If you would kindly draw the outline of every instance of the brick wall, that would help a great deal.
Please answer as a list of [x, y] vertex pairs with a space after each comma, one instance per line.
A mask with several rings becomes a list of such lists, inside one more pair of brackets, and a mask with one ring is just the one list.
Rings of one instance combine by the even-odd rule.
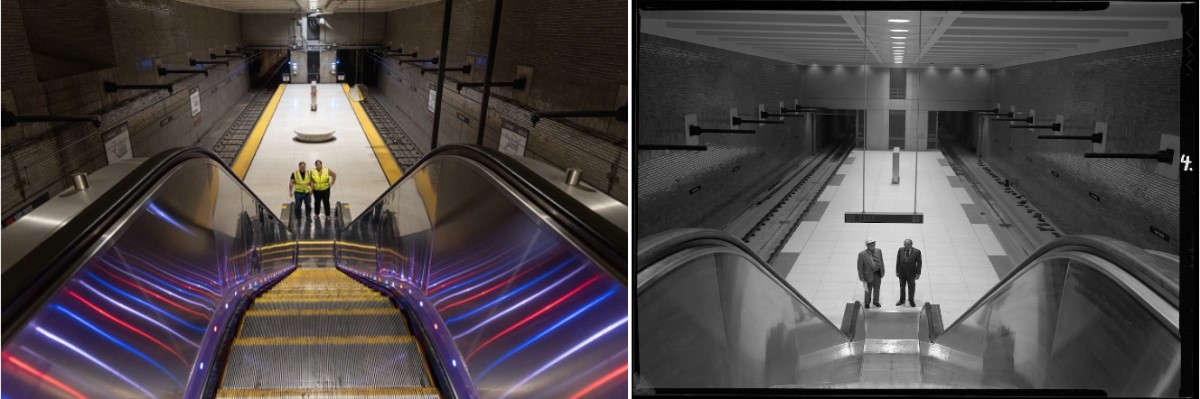
[[[1092, 142], [1037, 140], [1035, 134], [1052, 134], [1048, 129], [1036, 133], [1008, 128], [1005, 122], [992, 122], [987, 127], [989, 142], [984, 144], [985, 160], [1005, 178], [1018, 180], [1017, 189], [1068, 234], [1096, 234], [1114, 237], [1145, 248], [1177, 252], [1180, 223], [1179, 183], [1176, 177], [1156, 174], [1157, 163], [1151, 160], [1083, 159], [1082, 153], [1092, 151]], [[1018, 111], [1036, 110], [1039, 124], [1051, 123], [1057, 113], [1065, 118], [1064, 134], [1080, 135], [1091, 134], [1097, 121], [1108, 123], [1107, 152], [1153, 153], [1158, 150], [1163, 134], [1178, 136], [1180, 131], [1180, 91], [1181, 40], [1172, 40], [999, 69], [993, 72], [992, 92], [1004, 111], [1015, 105]], [[1151, 225], [1169, 235], [1171, 239], [1168, 243], [1150, 232]], [[1099, 202], [1089, 197], [1089, 192], [1100, 196]]]
[[[65, 188], [70, 174], [78, 172], [89, 173], [107, 165], [101, 133], [127, 123], [134, 157], [148, 157], [169, 148], [194, 145], [247, 90], [253, 71], [236, 58], [227, 66], [213, 66], [209, 76], [172, 74], [158, 77], [154, 62], [159, 61], [174, 69], [188, 69], [188, 58], [207, 59], [210, 48], [217, 52], [236, 47], [241, 37], [239, 18], [236, 13], [166, 0], [107, 0], [104, 13], [90, 17], [106, 19], [112, 36], [92, 35], [78, 39], [110, 44], [113, 66], [41, 81], [26, 38], [34, 34], [54, 36], [57, 31], [77, 29], [64, 21], [29, 20], [33, 25], [15, 22], [21, 15], [21, 1], [5, 0], [3, 4], [4, 20], [3, 94], [5, 108], [19, 115], [100, 115], [103, 123], [98, 129], [87, 123], [23, 123], [3, 130], [3, 176], [0, 185], [5, 215], [43, 192], [56, 193]], [[127, 90], [110, 93], [103, 92], [101, 83], [106, 80], [124, 84], [174, 84], [174, 95], [160, 90]], [[189, 88], [199, 88], [202, 112], [194, 117], [190, 113]]]
[[[758, 129], [754, 135], [701, 135], [701, 142], [709, 146], [708, 151], [638, 151], [637, 237], [644, 237], [661, 231], [683, 227], [704, 227], [720, 229], [745, 210], [758, 195], [813, 151], [811, 134], [798, 117], [782, 125], [743, 125], [742, 129]], [[635, 144], [684, 144], [683, 125], [685, 114], [696, 113], [701, 126], [711, 128], [729, 128], [729, 109], [736, 107], [743, 118], [756, 119], [758, 104], [765, 104], [770, 111], [777, 112], [779, 100], [790, 106], [799, 98], [803, 104], [801, 66], [641, 33], [638, 51], [638, 136]]]
[[[627, 124], [611, 118], [542, 119], [535, 127], [530, 120], [532, 111], [611, 110], [627, 102], [622, 87], [627, 84], [627, 2], [608, 0], [564, 2], [548, 0], [510, 0], [505, 2], [495, 60], [494, 81], [511, 81], [517, 76], [518, 68], [532, 68], [527, 89], [518, 91], [501, 87], [493, 88], [483, 145], [497, 148], [503, 119], [530, 130], [525, 155], [563, 168], [575, 167], [583, 170], [583, 180], [621, 201], [627, 202]], [[469, 87], [455, 93], [455, 81], [483, 81], [486, 67], [475, 60], [487, 55], [494, 2], [490, 0], [467, 0], [454, 2], [446, 61], [450, 69], [472, 62], [472, 73], [447, 72], [437, 144], [461, 143], [474, 144], [478, 138], [481, 91]], [[380, 73], [375, 92], [399, 125], [426, 152], [432, 141], [433, 114], [428, 109], [430, 84], [436, 84], [436, 73], [420, 74], [419, 67], [432, 65], [398, 64], [397, 59], [379, 63]], [[440, 48], [444, 4], [434, 3], [392, 11], [387, 16], [385, 43], [406, 52], [419, 51], [418, 58], [432, 58]]]

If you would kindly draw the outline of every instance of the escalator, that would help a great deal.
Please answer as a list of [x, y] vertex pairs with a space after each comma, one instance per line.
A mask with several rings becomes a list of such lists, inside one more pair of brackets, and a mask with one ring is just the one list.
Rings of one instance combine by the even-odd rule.
[[277, 397], [331, 398], [336, 397], [620, 397], [627, 391], [626, 308], [624, 206], [589, 187], [561, 184], [555, 168], [473, 147], [444, 146], [430, 153], [376, 201], [350, 220], [348, 204], [339, 204], [334, 220], [293, 225], [277, 217], [211, 153], [200, 149], [172, 150], [148, 159], [127, 160], [93, 174], [91, 189], [63, 194], [20, 223], [4, 229], [3, 397], [211, 397], [234, 398]]
[[1180, 365], [1178, 258], [1138, 248], [1117, 240], [1095, 236], [1066, 236], [1037, 250], [945, 329], [937, 306], [929, 303], [921, 309], [865, 310], [860, 303], [848, 304], [842, 325], [834, 325], [739, 240], [716, 230], [680, 229], [642, 239], [638, 247], [633, 374], [635, 394], [667, 397], [700, 396], [770, 396], [804, 394], [829, 394], [880, 395], [880, 388], [927, 396], [978, 395], [979, 389], [1012, 390], [1011, 394], [1109, 396], [1177, 396], [1181, 382]]

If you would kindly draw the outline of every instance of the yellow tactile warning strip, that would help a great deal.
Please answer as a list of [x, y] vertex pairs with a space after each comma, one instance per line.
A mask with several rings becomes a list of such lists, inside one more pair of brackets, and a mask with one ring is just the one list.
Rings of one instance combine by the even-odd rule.
[[262, 114], [259, 118], [239, 153], [235, 158], [232, 167], [234, 174], [240, 179], [244, 179], [261, 142], [267, 128], [279, 103], [285, 89], [286, 85], [280, 84], [266, 106]]
[[355, 101], [349, 100], [349, 95], [350, 85], [343, 83], [342, 87], [354, 113], [361, 125], [366, 136], [387, 179], [390, 185], [395, 183], [402, 177], [403, 172], [380, 135], [366, 114], [360, 103]]
[[257, 398], [270, 397], [337, 398], [376, 397], [435, 398], [440, 396], [434, 384], [420, 344], [412, 335], [403, 313], [386, 297], [333, 268], [299, 268], [254, 300], [243, 317], [232, 345], [217, 394], [221, 398]]
[[348, 389], [327, 389], [317, 388], [315, 389], [294, 389], [280, 390], [258, 389], [232, 389], [223, 391], [218, 397], [227, 398], [266, 398], [289, 397], [348, 398], [371, 397], [403, 397], [438, 396], [438, 391], [433, 388], [370, 388]]

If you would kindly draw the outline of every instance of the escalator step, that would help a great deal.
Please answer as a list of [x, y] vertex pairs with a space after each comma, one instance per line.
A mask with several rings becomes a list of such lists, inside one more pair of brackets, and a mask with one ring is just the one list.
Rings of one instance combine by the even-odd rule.
[[440, 397], [436, 389], [432, 388], [364, 388], [326, 389], [319, 388], [315, 389], [280, 389], [276, 390], [264, 389], [232, 389], [224, 390], [216, 397], [223, 398], [303, 398], [307, 399], [314, 398], [385, 398], [422, 399], [427, 398], [431, 399]]
[[[391, 311], [388, 315], [375, 317], [336, 315], [255, 317], [244, 324], [236, 344], [241, 344], [242, 338], [257, 337], [323, 337], [368, 336], [383, 335], [408, 336], [408, 325], [395, 309], [385, 309]], [[334, 312], [348, 312], [345, 310], [330, 310]]]
[[324, 298], [311, 298], [311, 300], [302, 300], [284, 301], [280, 300], [266, 301], [260, 300], [255, 303], [254, 308], [260, 310], [303, 309], [360, 309], [393, 308], [393, 305], [388, 301], [382, 301], [378, 298], [374, 298], [359, 300], [349, 300], [331, 301]]
[[242, 345], [235, 343], [230, 352], [222, 387], [226, 389], [252, 388], [259, 389], [308, 389], [392, 387], [397, 388], [433, 388], [424, 365], [424, 358], [417, 346], [409, 338], [409, 342], [379, 343], [339, 343], [330, 338], [325, 344], [290, 344], [274, 345], [268, 344]]

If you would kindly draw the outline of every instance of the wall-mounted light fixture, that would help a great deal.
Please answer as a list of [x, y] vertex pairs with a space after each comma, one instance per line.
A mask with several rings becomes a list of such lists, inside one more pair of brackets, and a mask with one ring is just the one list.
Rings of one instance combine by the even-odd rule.
[[1090, 135], [1040, 135], [1036, 137], [1039, 139], [1046, 139], [1069, 140], [1086, 140], [1090, 141], [1094, 143], [1103, 143], [1103, 133], [1094, 133]]
[[[462, 67], [456, 68], [445, 68], [444, 71], [449, 72], [461, 72], [467, 74], [471, 74], [471, 64], [467, 64]], [[421, 75], [423, 75], [427, 72], [436, 72], [442, 69], [440, 68], [435, 67], [431, 68], [421, 68]]]
[[189, 64], [192, 66], [201, 65], [205, 65], [218, 64], [227, 66], [229, 61], [200, 61], [193, 59], [189, 59]]
[[1017, 122], [1034, 123], [1034, 116], [1030, 116], [1025, 118], [994, 118], [989, 121], [1002, 121]]
[[[788, 114], [788, 113], [773, 114], [766, 111], [760, 111], [760, 118], [765, 119], [771, 117], [806, 117], [806, 115], [802, 115], [795, 113]], [[781, 110], [781, 112], [787, 112], [787, 110]]]
[[402, 64], [407, 63], [413, 63], [422, 64], [428, 62], [436, 64], [440, 61], [438, 57], [434, 57], [428, 59], [424, 59], [404, 60], [398, 62]]
[[732, 125], [737, 126], [737, 125], [754, 123], [761, 124], [784, 124], [784, 121], [776, 120], [755, 120], [743, 119], [734, 115], [731, 119]]
[[1151, 153], [1096, 153], [1092, 152], [1084, 153], [1084, 158], [1115, 158], [1138, 159], [1153, 159], [1160, 163], [1164, 163], [1169, 164], [1173, 163], [1174, 155], [1173, 149], [1166, 149]]
[[104, 91], [111, 93], [120, 90], [158, 89], [164, 89], [173, 94], [173, 85], [169, 84], [134, 85], [120, 85], [110, 81], [105, 81], [103, 84]]
[[702, 134], [755, 134], [757, 130], [735, 129], [712, 129], [702, 128], [697, 125], [688, 125], [688, 134], [691, 136], [698, 136]]
[[214, 60], [218, 58], [242, 58], [246, 56], [243, 54], [227, 54], [223, 55], [212, 53], [210, 53], [210, 59]]
[[383, 56], [388, 57], [414, 57], [418, 56], [418, 51], [414, 51], [410, 53], [393, 52], [385, 53], [384, 52]]
[[[491, 82], [489, 86], [496, 87], [511, 87], [515, 90], [523, 90], [527, 82], [526, 77], [518, 77], [517, 79], [507, 82]], [[456, 87], [456, 91], [461, 91], [462, 88], [467, 87], [481, 87], [485, 85], [485, 82], [459, 82]]]
[[623, 106], [615, 110], [591, 111], [569, 111], [547, 112], [536, 111], [531, 114], [531, 121], [535, 127], [541, 118], [561, 117], [611, 117], [622, 122], [626, 122], [627, 118], [628, 110], [627, 106]]
[[208, 77], [208, 72], [206, 69], [198, 70], [184, 69], [186, 70], [175, 70], [169, 69], [162, 67], [157, 68], [157, 72], [159, 76], [164, 76], [168, 74], [203, 74]]
[[965, 112], [981, 113], [985, 113], [998, 114], [999, 112], [999, 108], [993, 108], [995, 109], [983, 110], [968, 110]]
[[1049, 129], [1056, 132], [1061, 131], [1062, 125], [1061, 123], [1054, 123], [1050, 125], [1010, 125], [1009, 127], [1013, 129]]
[[4, 109], [0, 114], [0, 126], [7, 128], [16, 125], [17, 123], [34, 122], [91, 122], [93, 126], [97, 128], [101, 126], [101, 120], [99, 116], [90, 115], [80, 116], [46, 115], [24, 115], [18, 116]]

